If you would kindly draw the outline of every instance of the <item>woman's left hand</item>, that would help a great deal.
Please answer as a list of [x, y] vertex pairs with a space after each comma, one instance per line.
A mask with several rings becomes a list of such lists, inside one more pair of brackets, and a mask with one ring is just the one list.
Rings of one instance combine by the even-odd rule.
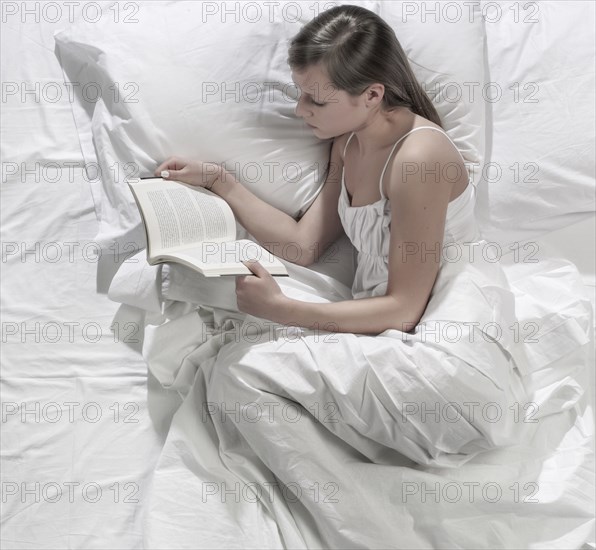
[[251, 270], [255, 276], [247, 275], [236, 276], [236, 292], [238, 309], [253, 316], [271, 320], [275, 322], [283, 323], [285, 308], [289, 300], [283, 293], [281, 289], [270, 273], [269, 273], [257, 260], [242, 262], [246, 267]]

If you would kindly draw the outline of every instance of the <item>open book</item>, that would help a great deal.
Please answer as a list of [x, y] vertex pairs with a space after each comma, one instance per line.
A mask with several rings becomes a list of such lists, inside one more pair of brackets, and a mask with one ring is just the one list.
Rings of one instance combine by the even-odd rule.
[[206, 277], [214, 277], [226, 275], [248, 275], [253, 274], [241, 261], [256, 260], [272, 275], [289, 276], [286, 267], [274, 255], [257, 243], [246, 239], [236, 240], [236, 221], [232, 210], [225, 200], [214, 193], [203, 188], [176, 181], [157, 178], [135, 178], [128, 181], [144, 223], [147, 239], [147, 258], [150, 265], [165, 262], [172, 262], [186, 265]]

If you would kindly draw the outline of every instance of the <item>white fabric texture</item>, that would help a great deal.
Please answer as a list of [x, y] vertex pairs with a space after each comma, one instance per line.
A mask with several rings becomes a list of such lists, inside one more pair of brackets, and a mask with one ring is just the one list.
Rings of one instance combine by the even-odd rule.
[[[484, 93], [487, 117], [498, 128], [487, 141], [486, 156], [478, 197], [478, 218], [481, 231], [487, 240], [498, 243], [503, 249], [525, 242], [534, 243], [537, 237], [593, 216], [596, 208], [595, 180], [596, 176], [596, 101], [594, 53], [596, 49], [596, 38], [592, 29], [596, 16], [596, 3], [580, 1], [542, 1], [522, 5], [513, 0], [501, 0], [497, 3], [483, 0], [487, 16], [486, 24], [487, 86], [482, 93], [477, 89], [477, 102]], [[512, 16], [522, 6], [527, 8]]]
[[[584, 330], [571, 349], [554, 344], [547, 368], [551, 383], [541, 388], [528, 377], [520, 378], [509, 355], [477, 331], [449, 341], [420, 330], [411, 335], [391, 330], [377, 337], [286, 328], [249, 316], [238, 318], [175, 302], [161, 315], [148, 315], [143, 353], [153, 373], [165, 388], [178, 390], [185, 399], [175, 416], [155, 475], [146, 522], [146, 546], [159, 548], [200, 547], [316, 547], [417, 548], [471, 546], [495, 536], [494, 545], [505, 548], [530, 547], [538, 510], [531, 501], [547, 507], [561, 474], [536, 461], [537, 450], [558, 439], [564, 411], [573, 411], [582, 394], [581, 371], [590, 359], [591, 306], [576, 300], [560, 314], [575, 313]], [[482, 279], [445, 264], [422, 326], [434, 318], [446, 321], [443, 326], [480, 318], [470, 299], [470, 282]], [[523, 323], [536, 308], [554, 313], [554, 283], [570, 284], [578, 274], [558, 270], [549, 275], [542, 264], [541, 279], [524, 274], [515, 282], [536, 286], [543, 295], [540, 304], [516, 289], [519, 321]], [[477, 491], [488, 483], [502, 495], [490, 505]], [[558, 329], [539, 348], [564, 341], [570, 335]], [[526, 528], [521, 531], [507, 520], [513, 514], [523, 515]], [[523, 501], [510, 492], [517, 482], [527, 489]], [[471, 495], [457, 496], [442, 491], [475, 487]], [[494, 289], [497, 271], [485, 274]], [[589, 416], [584, 416], [584, 431], [592, 433]], [[497, 313], [497, 302], [479, 312]], [[479, 305], [489, 294], [487, 288], [477, 298]], [[320, 301], [320, 291], [311, 288], [313, 300]], [[437, 498], [422, 493], [438, 489]], [[287, 295], [296, 297], [291, 288], [282, 287]], [[577, 484], [574, 489], [589, 498]]]
[[[409, 400], [419, 387], [431, 406], [443, 381], [448, 389], [444, 400], [460, 390], [476, 400], [497, 397], [502, 408], [516, 388], [500, 389], [469, 364], [481, 366], [495, 381], [506, 354], [493, 347], [464, 345], [466, 337], [438, 348], [431, 333], [410, 337], [389, 333], [376, 341], [350, 334], [337, 342], [300, 331], [273, 330], [273, 340], [248, 339], [264, 323], [237, 313], [233, 288], [224, 284], [211, 308], [203, 307], [206, 290], [192, 276], [146, 265], [145, 250], [123, 262], [110, 252], [131, 253], [122, 229], [130, 226], [122, 189], [101, 188], [107, 181], [92, 178], [97, 133], [98, 154], [108, 160], [110, 130], [116, 147], [126, 125], [142, 124], [148, 135], [133, 134], [134, 145], [197, 137], [180, 122], [186, 112], [182, 102], [170, 134], [152, 136], [151, 116], [119, 119], [118, 105], [71, 103], [70, 92], [94, 80], [81, 73], [65, 78], [54, 52], [54, 34], [77, 30], [76, 51], [87, 50], [88, 61], [76, 60], [95, 75], [111, 54], [92, 50], [98, 33], [119, 52], [123, 70], [98, 81], [107, 102], [115, 79], [122, 87], [142, 73], [170, 94], [167, 83], [198, 59], [219, 75], [217, 47], [196, 48], [195, 35], [172, 32], [185, 2], [166, 4], [172, 17], [141, 33], [139, 48], [150, 48], [152, 39], [189, 40], [188, 58], [177, 67], [143, 63], [126, 39], [145, 14], [146, 1], [117, 3], [3, 2], [0, 56], [3, 87], [1, 152], [2, 325], [0, 393], [2, 402], [0, 547], [5, 548], [322, 548], [334, 543], [341, 547], [563, 549], [594, 549], [594, 384], [581, 375], [593, 367], [593, 308], [567, 251], [574, 247], [593, 277], [594, 250], [572, 221], [586, 214], [586, 188], [592, 188], [591, 161], [581, 154], [589, 144], [593, 82], [593, 6], [586, 2], [504, 3], [500, 22], [483, 21], [479, 9], [492, 2], [471, 3], [474, 25], [446, 21], [441, 10], [422, 24], [422, 3], [369, 2], [380, 13], [399, 21], [408, 53], [439, 79], [471, 83], [486, 58], [488, 76], [507, 90], [517, 81], [523, 94], [526, 70], [544, 91], [539, 108], [510, 103], [507, 108], [477, 100], [469, 117], [449, 119], [462, 126], [453, 136], [469, 167], [476, 140], [467, 143], [466, 134], [487, 135], [487, 160], [501, 163], [510, 176], [512, 162], [535, 162], [539, 151], [543, 186], [525, 195], [524, 209], [519, 207], [522, 188], [506, 178], [478, 185], [479, 223], [492, 225], [490, 239], [517, 240], [517, 230], [539, 233], [567, 224], [559, 255], [551, 257], [542, 250], [518, 248], [500, 260], [514, 300], [519, 332], [527, 345], [516, 347], [508, 363], [536, 368], [522, 378], [529, 405], [514, 406], [500, 421], [480, 423], [476, 434], [467, 418], [447, 424], [446, 439], [462, 438], [462, 452], [518, 435], [521, 442], [466, 458], [444, 449], [433, 458], [423, 449], [443, 446], [432, 407], [425, 421], [416, 423], [416, 407], [407, 409], [407, 422], [381, 422], [400, 411], [389, 363], [404, 362], [397, 397]], [[505, 287], [495, 267], [481, 277], [478, 263], [451, 278], [462, 267], [446, 262], [428, 319], [472, 319], [469, 286], [484, 281], [477, 298], [490, 295], [490, 281]], [[284, 293], [297, 299], [320, 302], [351, 299], [350, 265], [340, 261], [315, 270], [288, 263], [291, 276], [280, 280]], [[313, 12], [305, 2], [298, 22], [291, 21], [291, 1], [272, 8], [287, 15], [281, 35], [287, 39]], [[416, 463], [383, 443], [401, 443], [422, 460], [465, 462], [455, 468]], [[502, 293], [480, 311], [502, 317], [498, 307], [511, 296]], [[217, 40], [234, 41], [233, 11]], [[461, 104], [434, 99], [439, 109], [461, 113]], [[111, 230], [120, 248], [100, 250]], [[98, 106], [94, 127], [72, 111], [82, 108], [89, 120]], [[301, 154], [328, 155], [321, 143]], [[416, 12], [405, 21], [390, 5]], [[541, 16], [536, 24], [525, 23], [538, 6]], [[408, 428], [402, 443], [389, 431]], [[257, 408], [246, 401], [260, 403], [262, 419], [252, 423]], [[221, 418], [221, 399], [228, 404], [227, 420]], [[178, 99], [187, 100], [192, 91], [178, 89]], [[102, 23], [91, 22], [97, 5]], [[201, 18], [182, 23], [202, 27]], [[483, 421], [482, 407], [470, 405]], [[276, 140], [259, 146], [277, 148]]]
[[[67, 80], [76, 82], [72, 107], [85, 159], [90, 168], [98, 163], [101, 177], [94, 180], [92, 187], [100, 227], [96, 240], [103, 248], [133, 246], [144, 248], [145, 239], [136, 205], [126, 183], [126, 177], [152, 175], [155, 168], [170, 155], [189, 156], [224, 164], [253, 193], [295, 218], [311, 205], [323, 185], [331, 141], [320, 141], [295, 114], [296, 93], [286, 61], [288, 42], [324, 3], [254, 2], [238, 15], [241, 4], [234, 2], [209, 2], [141, 1], [136, 24], [113, 25], [108, 18], [89, 26], [76, 22], [55, 35], [56, 53]], [[477, 177], [484, 158], [484, 106], [464, 96], [456, 102], [442, 93], [448, 83], [484, 82], [484, 56], [480, 45], [484, 34], [478, 5], [472, 8], [475, 17], [429, 25], [417, 17], [401, 18], [409, 2], [392, 2], [364, 1], [356, 3], [384, 16], [398, 33], [419, 81], [424, 83], [446, 127], [466, 159], [469, 170]], [[83, 89], [102, 89], [101, 97], [94, 101], [85, 96]], [[245, 230], [238, 224], [238, 239], [246, 236]], [[113, 92], [114, 83], [120, 83], [119, 97]], [[234, 40], [221, 40], [222, 35]]]
[[[179, 406], [179, 395], [164, 390], [149, 374], [141, 353], [143, 311], [112, 302], [105, 297], [112, 273], [119, 267], [111, 254], [102, 255], [94, 239], [98, 230], [94, 203], [69, 99], [69, 91], [54, 53], [53, 33], [69, 25], [69, 6], [61, 2], [49, 4], [29, 1], [20, 3], [1, 2], [0, 67], [3, 92], [1, 111], [1, 135], [2, 183], [0, 187], [1, 231], [1, 285], [0, 400], [2, 412], [0, 463], [1, 488], [0, 547], [9, 549], [142, 548], [142, 512], [167, 432], [168, 419]], [[72, 15], [82, 25], [82, 14], [95, 17], [93, 5], [70, 4]], [[101, 3], [103, 18], [113, 18], [112, 2]], [[154, 407], [160, 411], [160, 424], [154, 422]]]

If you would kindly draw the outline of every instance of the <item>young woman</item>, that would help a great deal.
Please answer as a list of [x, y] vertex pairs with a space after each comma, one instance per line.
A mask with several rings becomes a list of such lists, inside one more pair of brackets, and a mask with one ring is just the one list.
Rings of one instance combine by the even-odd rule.
[[[308, 303], [286, 298], [272, 277], [258, 264], [249, 265], [255, 276], [237, 277], [236, 291], [240, 310], [275, 322], [306, 327], [305, 335], [296, 341], [276, 340], [256, 343], [242, 340], [222, 346], [215, 359], [203, 362], [193, 391], [197, 415], [202, 403], [220, 404], [232, 413], [212, 416], [210, 427], [218, 452], [205, 455], [251, 484], [300, 488], [299, 500], [272, 499], [264, 502], [290, 546], [348, 548], [408, 548], [417, 543], [415, 512], [404, 514], [404, 487], [418, 464], [440, 467], [459, 466], [480, 452], [518, 441], [521, 432], [511, 411], [528, 399], [511, 360], [499, 344], [469, 327], [476, 322], [502, 321], [514, 297], [488, 264], [453, 263], [440, 270], [442, 244], [476, 241], [479, 236], [474, 218], [474, 187], [467, 176], [461, 155], [442, 129], [438, 115], [415, 78], [393, 31], [379, 16], [361, 7], [343, 5], [327, 10], [307, 24], [291, 41], [289, 59], [293, 79], [301, 91], [296, 112], [320, 139], [334, 138], [326, 183], [313, 204], [298, 222], [254, 196], [229, 174], [197, 161], [171, 158], [158, 167], [155, 174], [207, 187], [228, 201], [240, 222], [262, 244], [272, 240], [301, 243], [306, 266], [345, 231], [358, 250], [358, 264], [352, 291], [355, 299], [334, 303]], [[417, 331], [407, 343], [400, 338], [423, 319], [456, 320], [453, 324], [470, 330], [455, 341], [445, 332], [426, 342]], [[295, 520], [308, 545], [290, 539]], [[314, 325], [334, 333], [329, 340], [309, 331]], [[334, 491], [322, 498], [311, 490], [314, 486]], [[302, 414], [288, 418], [281, 413], [289, 408]], [[257, 421], [244, 411], [262, 411]], [[421, 522], [437, 519], [421, 516]]]
[[[357, 6], [339, 6], [325, 12], [303, 28], [291, 43], [288, 60], [294, 81], [301, 93], [295, 111], [320, 139], [334, 138], [326, 181], [320, 194], [299, 222], [255, 196], [225, 170], [201, 162], [173, 157], [161, 164], [154, 174], [205, 187], [227, 200], [241, 224], [264, 246], [266, 242], [277, 241], [283, 251], [288, 242], [298, 243], [302, 251], [300, 264], [309, 265], [345, 231], [359, 252], [353, 291], [354, 300], [321, 304], [289, 299], [257, 261], [246, 264], [256, 276], [237, 276], [236, 290], [238, 307], [243, 312], [279, 323], [305, 327], [325, 327], [329, 331], [378, 334], [390, 328], [409, 332], [418, 322], [424, 312], [440, 266], [441, 250], [446, 235], [450, 240], [474, 240], [475, 234], [473, 185], [470, 181], [461, 155], [441, 127], [439, 116], [413, 74], [405, 54], [390, 26], [374, 13]], [[457, 225], [457, 234], [451, 234], [449, 225]]]

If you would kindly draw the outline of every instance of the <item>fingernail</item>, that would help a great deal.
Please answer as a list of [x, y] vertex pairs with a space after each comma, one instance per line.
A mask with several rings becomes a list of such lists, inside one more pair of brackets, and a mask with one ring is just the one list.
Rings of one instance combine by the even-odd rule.
[[161, 173], [161, 177], [164, 178], [168, 178], [170, 174], [169, 175], [169, 171], [162, 171]]

